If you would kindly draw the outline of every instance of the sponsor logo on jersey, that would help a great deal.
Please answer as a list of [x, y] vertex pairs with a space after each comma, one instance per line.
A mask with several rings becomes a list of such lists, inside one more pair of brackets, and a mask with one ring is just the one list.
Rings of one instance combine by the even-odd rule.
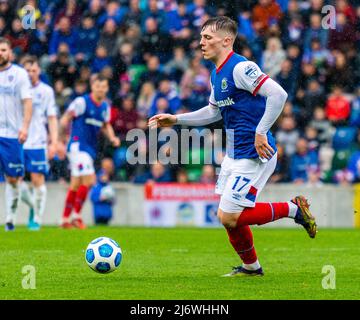
[[91, 125], [99, 127], [102, 127], [103, 126], [103, 122], [99, 120], [92, 118], [86, 118], [85, 121], [85, 123]]
[[24, 167], [24, 165], [22, 164], [15, 164], [10, 162], [8, 165], [9, 168], [20, 168], [20, 169]]
[[253, 79], [256, 79], [254, 78], [258, 77], [258, 71], [256, 67], [257, 66], [250, 65], [245, 68], [245, 74], [249, 77]]
[[228, 97], [227, 99], [218, 101], [216, 102], [218, 107], [222, 107], [227, 106], [234, 105], [235, 103], [232, 98]]

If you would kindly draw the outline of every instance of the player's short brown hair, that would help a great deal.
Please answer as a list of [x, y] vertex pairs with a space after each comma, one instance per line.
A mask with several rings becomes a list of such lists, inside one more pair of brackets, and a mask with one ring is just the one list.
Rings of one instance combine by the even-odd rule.
[[237, 22], [226, 16], [220, 16], [216, 17], [213, 17], [207, 20], [202, 26], [201, 30], [203, 30], [208, 27], [212, 27], [214, 31], [222, 30], [226, 31], [230, 33], [235, 37], [237, 36], [237, 32], [238, 28]]
[[36, 56], [26, 56], [22, 62], [23, 65], [27, 64], [31, 64], [31, 65], [35, 64], [39, 65], [39, 62]]
[[103, 75], [101, 74], [94, 74], [91, 80], [91, 84], [92, 84], [97, 81], [101, 81], [100, 82], [104, 81], [109, 82], [109, 79]]
[[11, 42], [9, 41], [10, 40], [4, 37], [0, 37], [0, 44], [4, 43], [8, 45], [9, 47], [10, 49], [11, 47]]

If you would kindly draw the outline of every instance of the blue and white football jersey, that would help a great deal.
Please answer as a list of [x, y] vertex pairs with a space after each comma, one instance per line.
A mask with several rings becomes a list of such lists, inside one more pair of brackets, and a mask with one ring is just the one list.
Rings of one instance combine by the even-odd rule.
[[32, 85], [33, 108], [32, 117], [29, 128], [28, 138], [24, 144], [24, 149], [45, 149], [47, 146], [47, 136], [48, 136], [46, 127], [47, 121], [48, 116], [57, 116], [57, 108], [55, 102], [55, 98], [53, 89], [48, 85], [40, 81], [37, 85], [33, 86]]
[[67, 112], [71, 112], [74, 117], [72, 123], [70, 140], [68, 146], [68, 151], [74, 150], [73, 145], [77, 146], [78, 150], [87, 152], [93, 159], [96, 159], [98, 135], [100, 130], [104, 124], [110, 121], [110, 109], [108, 103], [104, 101], [98, 105], [91, 97], [92, 96], [88, 94], [77, 98], [69, 105]]
[[[212, 89], [209, 101], [212, 106], [220, 109], [226, 131], [227, 139], [227, 153], [230, 158], [239, 159], [247, 158], [247, 159], [259, 158], [254, 145], [256, 128], [260, 121], [264, 113], [266, 104], [266, 98], [256, 94], [262, 85], [268, 78], [260, 69], [256, 63], [249, 61], [244, 57], [233, 52], [232, 51], [222, 65], [218, 68], [213, 70], [211, 74], [211, 85]], [[275, 139], [269, 130], [267, 136], [269, 145], [276, 151]]]

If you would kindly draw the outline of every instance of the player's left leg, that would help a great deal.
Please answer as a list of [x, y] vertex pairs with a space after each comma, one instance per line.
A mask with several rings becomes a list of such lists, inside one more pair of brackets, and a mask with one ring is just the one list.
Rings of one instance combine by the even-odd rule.
[[33, 221], [29, 224], [29, 229], [34, 230], [39, 230], [42, 222], [42, 219], [45, 209], [47, 194], [47, 188], [45, 182], [45, 178], [44, 174], [40, 173], [36, 173], [34, 172], [32, 173], [31, 174], [31, 181], [33, 186], [34, 204], [33, 211], [34, 209], [34, 217]]
[[96, 180], [96, 178], [95, 174], [91, 174], [87, 175], [81, 176], [81, 182], [79, 187], [77, 191], [74, 203], [74, 211], [72, 223], [76, 228], [82, 229], [86, 228], [86, 226], [83, 221], [81, 214], [81, 211], [84, 204], [86, 200], [88, 193], [90, 189], [94, 184]]

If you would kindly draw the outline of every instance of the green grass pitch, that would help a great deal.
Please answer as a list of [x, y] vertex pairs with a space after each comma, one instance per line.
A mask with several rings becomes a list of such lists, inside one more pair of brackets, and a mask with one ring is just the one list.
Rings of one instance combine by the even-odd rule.
[[[328, 229], [319, 231], [316, 239], [310, 239], [303, 229], [269, 229], [258, 227], [253, 229], [257, 252], [265, 273], [265, 277], [250, 277], [221, 278], [221, 275], [230, 271], [232, 267], [241, 263], [228, 242], [226, 232], [220, 228], [177, 228], [171, 229], [157, 228], [93, 227], [86, 230], [63, 230], [53, 227], [45, 227], [39, 232], [30, 232], [24, 227], [18, 227], [14, 233], [5, 233], [2, 226], [0, 246], [0, 299], [122, 299], [126, 300], [139, 299], [172, 299], [176, 300], [189, 299], [316, 299], [359, 299], [360, 267], [360, 232], [356, 230]], [[110, 274], [97, 274], [86, 265], [84, 257], [85, 248], [90, 241], [99, 236], [108, 236], [118, 241], [123, 251], [123, 259], [119, 269]], [[36, 271], [36, 289], [22, 289], [22, 281], [25, 276], [21, 269], [26, 265], [33, 265]], [[336, 271], [336, 289], [326, 289], [322, 287], [323, 278], [328, 274], [322, 273], [324, 265], [333, 265]]]

